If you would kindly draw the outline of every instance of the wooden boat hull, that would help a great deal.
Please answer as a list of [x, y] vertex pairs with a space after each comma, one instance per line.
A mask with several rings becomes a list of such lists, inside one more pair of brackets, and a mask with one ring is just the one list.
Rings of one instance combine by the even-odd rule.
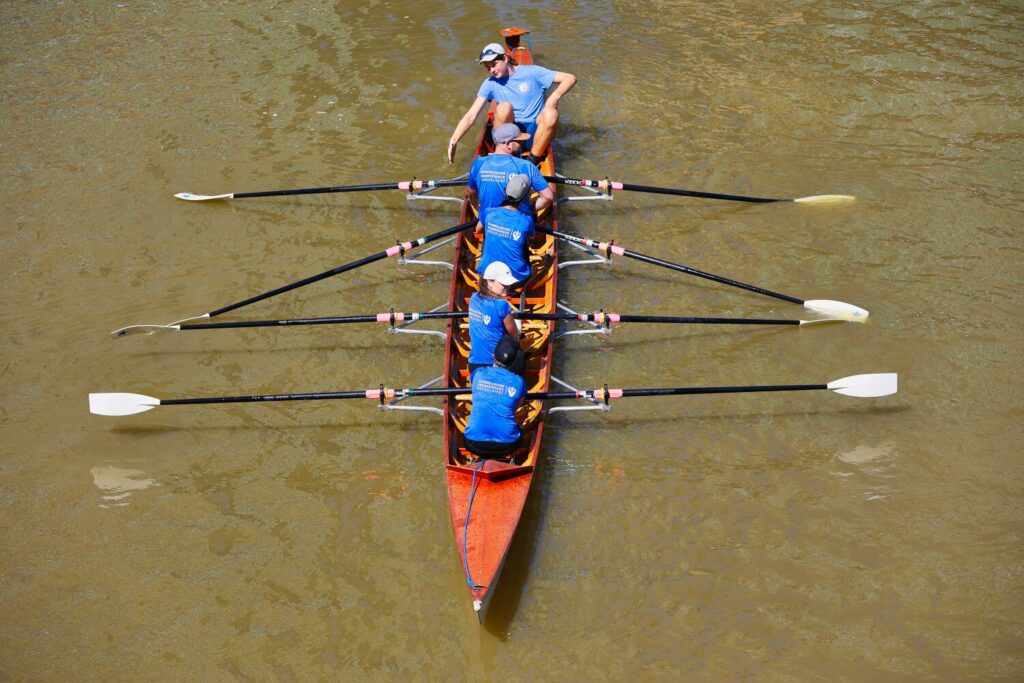
[[[445, 400], [444, 434], [448, 501], [456, 544], [475, 610], [482, 624], [508, 554], [539, 464], [544, 422], [544, 407], [541, 401], [524, 402], [517, 415], [527, 447], [519, 449], [510, 463], [492, 461], [473, 462], [461, 441], [471, 405], [457, 397]], [[557, 255], [553, 237], [537, 234], [530, 242], [530, 257], [534, 274], [527, 287], [525, 309], [535, 312], [553, 313], [557, 299]], [[553, 322], [523, 321], [522, 340], [527, 359], [524, 375], [528, 392], [548, 391], [553, 354]], [[476, 264], [482, 244], [480, 235], [467, 231], [458, 237], [450, 297], [451, 310], [467, 311], [469, 298], [477, 288]], [[449, 321], [447, 332], [445, 380], [448, 387], [469, 387], [468, 366], [468, 325], [463, 321]], [[532, 64], [529, 48], [519, 43], [526, 30], [513, 28], [503, 30], [508, 51], [519, 64]], [[490, 134], [493, 115], [493, 106], [477, 147], [476, 156], [486, 155], [494, 149]], [[541, 167], [543, 175], [554, 175], [554, 154], [549, 152]], [[466, 200], [463, 204], [461, 222], [475, 218], [475, 209]], [[557, 230], [555, 206], [549, 214], [538, 219]], [[517, 297], [509, 300], [517, 308], [520, 302]]]

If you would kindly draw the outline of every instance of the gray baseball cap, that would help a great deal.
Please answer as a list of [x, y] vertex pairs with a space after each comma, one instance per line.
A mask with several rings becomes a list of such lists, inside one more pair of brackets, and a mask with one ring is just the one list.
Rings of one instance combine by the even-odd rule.
[[518, 203], [527, 197], [531, 191], [531, 187], [529, 179], [525, 174], [514, 174], [509, 177], [505, 190], [506, 197], [513, 200]]
[[496, 144], [502, 144], [513, 140], [517, 140], [521, 141], [529, 139], [530, 135], [524, 132], [514, 123], [506, 123], [495, 127], [492, 131], [492, 138]]

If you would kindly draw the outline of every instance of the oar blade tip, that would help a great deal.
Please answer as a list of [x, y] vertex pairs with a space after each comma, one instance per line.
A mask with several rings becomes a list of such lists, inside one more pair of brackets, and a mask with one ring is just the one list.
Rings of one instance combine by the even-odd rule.
[[205, 201], [223, 199], [229, 199], [233, 197], [233, 194], [226, 194], [210, 196], [194, 194], [187, 192], [182, 192], [174, 195], [174, 197], [180, 199], [188, 201]]
[[125, 416], [144, 412], [160, 405], [160, 399], [144, 395], [131, 393], [89, 393], [89, 400], [90, 413], [107, 416]]
[[854, 305], [839, 301], [827, 300], [809, 300], [804, 302], [805, 308], [809, 309], [832, 318], [836, 318], [847, 321], [854, 322], [865, 323], [869, 317], [869, 313], [867, 310]]
[[851, 376], [832, 381], [826, 386], [830, 390], [843, 395], [857, 397], [867, 397], [871, 398], [891, 395], [897, 393], [898, 384], [897, 373], [871, 373]]
[[850, 195], [840, 195], [833, 194], [829, 195], [819, 195], [797, 198], [793, 200], [796, 203], [821, 205], [830, 204], [845, 204], [854, 202], [856, 198]]
[[116, 338], [134, 335], [151, 335], [155, 333], [181, 329], [176, 325], [133, 325], [117, 329], [110, 333], [112, 337]]

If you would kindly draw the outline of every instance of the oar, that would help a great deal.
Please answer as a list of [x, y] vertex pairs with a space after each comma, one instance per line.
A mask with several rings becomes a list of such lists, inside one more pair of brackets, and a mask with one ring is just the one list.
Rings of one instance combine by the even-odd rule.
[[[286, 319], [180, 324], [144, 326], [147, 333], [174, 331], [295, 326], [300, 325], [319, 325], [365, 323], [378, 323], [391, 324], [433, 319], [455, 319], [468, 317], [468, 312], [450, 311], [409, 313], [392, 311], [373, 314]], [[512, 315], [521, 320], [560, 321], [578, 321], [599, 323], [713, 324], [732, 325], [788, 325], [797, 326], [846, 321], [840, 318], [831, 318], [811, 320], [743, 318], [693, 317], [646, 315], [625, 315], [607, 312], [583, 313], [532, 313], [513, 310]]]
[[[848, 195], [818, 195], [795, 198], [770, 198], [725, 194], [691, 190], [646, 186], [607, 180], [595, 180], [566, 178], [558, 176], [545, 176], [547, 181], [558, 184], [594, 188], [606, 191], [620, 190], [669, 195], [755, 203], [772, 203], [787, 202], [809, 204], [845, 203], [854, 201], [855, 197]], [[411, 191], [434, 188], [467, 185], [467, 179], [442, 179], [438, 180], [417, 180], [385, 183], [291, 189], [206, 195], [185, 192], [174, 194], [176, 198], [191, 201], [201, 201], [278, 196], [387, 190], [400, 190]]]
[[410, 191], [440, 187], [466, 185], [467, 179], [456, 180], [418, 180], [386, 183], [291, 189], [249, 192], [231, 193], [215, 195], [202, 195], [185, 192], [174, 194], [176, 198], [191, 201], [201, 201], [279, 196], [369, 191], [386, 190], [405, 190]]
[[[415, 396], [448, 396], [466, 394], [467, 388], [387, 389], [382, 386], [377, 389], [330, 392], [168, 399], [162, 399], [134, 393], [89, 393], [90, 413], [109, 416], [124, 416], [144, 412], [161, 405], [185, 405], [306, 400], [367, 399], [382, 401]], [[653, 396], [765, 392], [827, 390], [844, 395], [859, 397], [878, 397], [897, 393], [897, 373], [876, 373], [850, 376], [822, 384], [700, 387], [683, 387], [620, 389], [603, 388], [590, 390], [555, 392], [532, 392], [525, 395], [526, 400], [589, 398], [603, 401], [620, 398]]]
[[599, 180], [577, 179], [554, 176], [544, 176], [550, 182], [566, 185], [594, 188], [606, 191], [611, 190], [622, 190], [648, 193], [756, 203], [768, 203], [789, 202], [807, 204], [847, 203], [855, 200], [855, 196], [845, 195], [818, 195], [796, 198], [770, 198], [723, 194], [681, 189], [664, 188], [630, 184], [607, 180]]
[[808, 309], [827, 316], [853, 322], [865, 322], [869, 314], [867, 310], [844, 302], [829, 300], [805, 300], [772, 291], [692, 268], [628, 250], [611, 242], [601, 242], [564, 233], [540, 226], [536, 226], [535, 231], [551, 235], [567, 241], [598, 249], [608, 257], [613, 254], [627, 257], [680, 272], [714, 281], [781, 300], [802, 305]]
[[333, 276], [390, 257], [395, 257], [410, 249], [421, 246], [427, 243], [459, 232], [478, 224], [475, 219], [413, 241], [397, 244], [385, 250], [358, 260], [249, 298], [217, 309], [201, 315], [187, 318], [165, 325], [134, 325], [121, 328], [111, 332], [112, 336], [119, 337], [131, 334], [151, 334], [166, 328], [174, 328], [186, 322], [214, 317]]

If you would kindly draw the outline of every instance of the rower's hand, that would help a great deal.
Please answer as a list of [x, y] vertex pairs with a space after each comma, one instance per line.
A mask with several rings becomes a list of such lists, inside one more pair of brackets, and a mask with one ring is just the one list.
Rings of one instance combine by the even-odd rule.
[[449, 142], [447, 150], [447, 159], [449, 164], [454, 164], [457, 146], [457, 142]]

